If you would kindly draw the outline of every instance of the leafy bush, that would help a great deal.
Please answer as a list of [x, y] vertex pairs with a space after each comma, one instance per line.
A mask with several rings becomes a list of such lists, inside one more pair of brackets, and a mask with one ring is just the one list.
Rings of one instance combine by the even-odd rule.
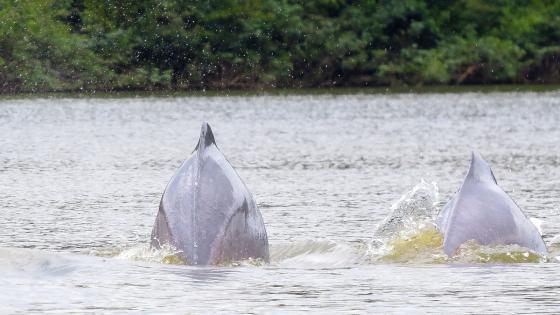
[[306, 1], [284, 0], [218, 0], [196, 1], [160, 0], [65, 0], [58, 1], [0, 0], [0, 91], [36, 91], [90, 89], [166, 89], [342, 86], [547, 82], [560, 82], [560, 2], [551, 0], [535, 1], [506, 1], [460, 0], [456, 1], [384, 0], [314, 0]]

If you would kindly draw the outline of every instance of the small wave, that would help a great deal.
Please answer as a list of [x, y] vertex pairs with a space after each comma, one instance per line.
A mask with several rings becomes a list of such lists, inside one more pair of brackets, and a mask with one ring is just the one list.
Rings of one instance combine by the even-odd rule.
[[502, 264], [527, 263], [541, 263], [550, 261], [549, 257], [536, 253], [518, 245], [503, 245], [485, 246], [481, 245], [475, 241], [467, 241], [459, 247], [455, 255], [449, 259], [450, 262], [467, 263], [479, 263]]
[[[450, 263], [530, 263], [552, 261], [560, 261], [560, 235], [550, 247], [552, 256], [543, 256], [516, 245], [482, 246], [473, 242], [468, 242], [462, 245], [453, 257], [448, 257], [443, 250], [443, 237], [436, 227], [435, 220], [438, 212], [439, 196], [437, 183], [422, 180], [400, 198], [391, 208], [391, 213], [377, 229], [371, 242], [367, 244], [357, 244], [341, 243], [328, 240], [302, 240], [288, 243], [270, 244], [271, 265], [284, 267], [329, 268], [345, 267], [360, 264], [395, 263], [427, 264]], [[123, 250], [99, 250], [94, 255], [114, 257], [118, 259], [178, 265], [189, 264], [181, 256], [179, 250], [166, 245], [161, 249], [153, 249], [147, 243]], [[265, 262], [259, 259], [246, 259], [246, 260], [220, 263], [219, 267], [254, 266], [264, 266]], [[532, 222], [540, 228], [542, 221], [532, 218]], [[556, 252], [557, 259], [551, 259]]]
[[[271, 244], [270, 250], [271, 260], [271, 265], [280, 265], [286, 267], [292, 266], [317, 267], [334, 267], [347, 266], [359, 263], [365, 256], [367, 247], [365, 245], [361, 246], [356, 246], [345, 244], [341, 244], [326, 240], [304, 240], [298, 242], [279, 244]], [[159, 249], [154, 249], [148, 244], [141, 244], [124, 250], [112, 249], [101, 250], [91, 253], [97, 256], [112, 257], [123, 260], [136, 261], [177, 265], [188, 265], [188, 262], [179, 255], [180, 251], [172, 247], [167, 245]], [[266, 265], [265, 260], [249, 258], [239, 261], [233, 261], [223, 262], [217, 265], [219, 267], [258, 267]]]
[[[149, 244], [139, 244], [139, 245], [123, 250], [118, 251], [112, 250], [107, 250], [97, 253], [101, 255], [107, 254], [121, 260], [138, 261], [152, 263], [157, 263], [173, 265], [189, 265], [189, 263], [180, 255], [181, 251], [167, 244], [159, 249], [152, 248]], [[240, 261], [226, 261], [216, 265], [219, 267], [230, 267], [253, 266], [262, 266], [266, 263], [261, 259], [248, 258]]]
[[314, 268], [337, 267], [345, 267], [361, 263], [365, 259], [367, 246], [353, 246], [349, 244], [344, 244], [338, 243], [328, 240], [303, 240], [297, 242], [273, 245], [271, 248], [271, 263], [277, 265], [284, 267], [299, 267]]
[[378, 262], [427, 264], [455, 263], [464, 264], [504, 264], [527, 263], [541, 263], [551, 261], [550, 257], [536, 253], [518, 245], [503, 245], [485, 246], [481, 245], [475, 241], [469, 241], [461, 245], [456, 252], [454, 256], [448, 257], [443, 250], [443, 236], [433, 225], [420, 227], [414, 231], [403, 232], [399, 236], [392, 239], [377, 251], [373, 253], [372, 259]]
[[161, 249], [157, 249], [153, 248], [148, 244], [141, 244], [134, 247], [126, 249], [115, 255], [117, 259], [137, 261], [168, 264], [177, 265], [184, 265], [188, 263], [178, 254], [182, 251], [178, 250], [169, 245], [164, 245]]
[[[31, 275], [35, 277], [51, 277], [62, 276], [74, 272], [82, 261], [76, 255], [71, 259], [64, 257], [60, 254], [40, 251], [41, 250], [30, 249], [0, 248], [0, 272], [5, 276], [12, 276], [19, 277], [23, 274], [27, 275]], [[86, 259], [84, 256], [80, 258]]]
[[370, 260], [375, 262], [406, 263], [445, 263], [447, 257], [443, 250], [443, 237], [432, 223], [420, 223], [412, 225], [407, 229], [402, 230], [395, 236], [387, 240], [380, 246], [370, 248]]

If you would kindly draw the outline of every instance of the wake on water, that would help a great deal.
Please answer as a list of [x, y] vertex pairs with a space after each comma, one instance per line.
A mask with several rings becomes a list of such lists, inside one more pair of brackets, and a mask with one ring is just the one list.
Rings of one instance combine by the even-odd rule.
[[[437, 184], [422, 180], [395, 203], [391, 208], [389, 216], [381, 223], [373, 234], [372, 240], [360, 244], [340, 243], [325, 239], [309, 239], [289, 243], [271, 244], [271, 266], [279, 267], [334, 268], [365, 264], [385, 264], [389, 263], [424, 264], [456, 263], [465, 264], [487, 263], [494, 264], [560, 262], [560, 235], [555, 237], [548, 245], [550, 254], [543, 256], [516, 245], [482, 246], [474, 242], [468, 242], [460, 246], [455, 256], [450, 258], [443, 251], [443, 237], [436, 228], [435, 219], [439, 210], [439, 196]], [[47, 274], [58, 274], [67, 272], [78, 265], [66, 263], [72, 256], [35, 250], [0, 248], [0, 268], [19, 272]], [[179, 251], [169, 246], [155, 250], [147, 243], [124, 249], [95, 250], [89, 253], [93, 256], [115, 258], [119, 260], [178, 265], [189, 264], [178, 255]], [[243, 261], [225, 263], [221, 267], [254, 266], [262, 266], [266, 264], [261, 260], [248, 259]], [[532, 218], [533, 223], [540, 229], [541, 222]], [[87, 265], [86, 259], [75, 258]]]
[[[439, 211], [438, 207], [439, 201], [437, 183], [428, 183], [423, 180], [408, 192], [396, 203], [392, 207], [392, 212], [376, 231], [370, 247], [370, 257], [375, 262], [418, 263], [492, 263], [496, 264], [513, 263], [558, 262], [560, 257], [555, 258], [554, 245], [550, 246], [551, 254], [544, 256], [517, 245], [507, 245], [483, 246], [474, 241], [470, 241], [460, 246], [453, 257], [448, 257], [443, 250], [443, 236], [436, 227], [436, 218]], [[531, 218], [532, 222], [537, 226], [542, 236], [540, 220]]]
[[[437, 262], [442, 261], [429, 250], [441, 247], [441, 241], [437, 241], [438, 234], [433, 228], [424, 232], [426, 227], [432, 226], [430, 222], [437, 212], [438, 193], [437, 184], [422, 181], [392, 206], [390, 215], [379, 227], [374, 235], [373, 241], [360, 244], [353, 244], [339, 243], [326, 239], [312, 239], [302, 240], [290, 243], [271, 244], [271, 265], [283, 267], [294, 267], [303, 266], [307, 268], [342, 267], [361, 264], [396, 262]], [[109, 251], [104, 253], [119, 259], [171, 264], [188, 264], [180, 258], [177, 250], [168, 246], [158, 250], [151, 248], [147, 243], [115, 253]], [[229, 263], [224, 266], [259, 266], [264, 264], [259, 260], [247, 260]]]
[[[366, 251], [366, 246], [359, 247], [346, 244], [342, 244], [327, 240], [301, 240], [301, 241], [290, 243], [272, 244], [270, 249], [271, 257], [270, 265], [281, 267], [290, 267], [305, 266], [310, 268], [317, 267], [321, 268], [326, 267], [340, 267], [358, 264], [365, 259]], [[179, 251], [169, 246], [158, 249], [151, 248], [148, 244], [142, 244], [122, 251], [117, 253], [112, 253], [108, 251], [97, 253], [101, 256], [111, 256], [118, 259], [127, 260], [178, 265], [189, 264], [178, 255]], [[241, 261], [236, 261], [224, 263], [219, 266], [226, 267], [249, 266], [261, 266], [266, 264], [262, 259], [248, 259]]]
[[[337, 243], [326, 239], [315, 239], [303, 240], [291, 243], [271, 244], [271, 266], [294, 267], [303, 266], [311, 268], [340, 267], [362, 264], [395, 263], [427, 264], [450, 263], [492, 263], [496, 264], [511, 263], [560, 262], [560, 256], [556, 258], [555, 252], [560, 252], [560, 236], [550, 245], [551, 255], [543, 256], [516, 245], [483, 246], [474, 242], [468, 242], [460, 246], [455, 256], [449, 257], [443, 252], [443, 237], [437, 229], [435, 222], [439, 209], [439, 191], [436, 183], [422, 180], [400, 198], [391, 208], [390, 214], [377, 228], [371, 241], [360, 244]], [[188, 264], [179, 257], [177, 250], [167, 246], [159, 250], [150, 248], [147, 243], [111, 255], [120, 259], [170, 264]], [[260, 266], [265, 264], [262, 260], [249, 260], [227, 263], [223, 266]], [[540, 230], [540, 221], [531, 219]]]
[[[551, 255], [543, 256], [516, 245], [482, 246], [474, 242], [468, 242], [460, 246], [455, 256], [449, 257], [443, 252], [443, 237], [436, 228], [435, 221], [440, 207], [437, 183], [422, 180], [400, 198], [391, 208], [390, 214], [377, 228], [371, 241], [359, 245], [339, 243], [324, 239], [310, 239], [289, 243], [271, 244], [271, 266], [290, 267], [306, 266], [306, 268], [341, 267], [363, 264], [394, 263], [428, 264], [449, 263], [492, 263], [496, 264], [515, 263], [559, 262], [560, 258], [556, 259], [554, 252], [560, 251], [560, 237], [550, 245]], [[119, 252], [115, 256], [120, 259], [172, 264], [187, 264], [177, 255], [178, 251], [168, 246], [158, 251], [145, 244]], [[265, 262], [258, 260], [225, 263], [224, 266], [262, 266]], [[533, 220], [540, 230], [540, 222]]]

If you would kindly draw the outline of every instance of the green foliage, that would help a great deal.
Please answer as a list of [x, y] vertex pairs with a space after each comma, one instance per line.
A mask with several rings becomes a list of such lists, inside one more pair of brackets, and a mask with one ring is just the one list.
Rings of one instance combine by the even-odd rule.
[[339, 86], [547, 82], [560, 82], [560, 2], [551, 0], [485, 1], [481, 0], [431, 1], [409, 0], [207, 0], [203, 1], [155, 0], [18, 0], [0, 0], [0, 91], [31, 91], [89, 89], [166, 89]]
[[14, 91], [25, 90], [23, 91], [74, 89], [80, 88], [90, 83], [97, 84], [97, 80], [102, 76], [103, 69], [98, 65], [97, 57], [84, 44], [84, 38], [71, 33], [67, 25], [56, 20], [67, 13], [64, 10], [53, 6], [53, 1], [11, 0], [1, 0], [0, 9], [0, 90]]

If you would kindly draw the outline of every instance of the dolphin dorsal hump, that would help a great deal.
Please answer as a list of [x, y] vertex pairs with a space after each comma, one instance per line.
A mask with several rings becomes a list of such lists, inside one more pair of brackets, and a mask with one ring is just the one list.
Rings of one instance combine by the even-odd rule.
[[209, 146], [212, 145], [216, 145], [214, 137], [212, 130], [210, 126], [207, 122], [203, 122], [201, 128], [201, 130], [199, 140], [195, 149], [195, 151], [199, 150], [199, 149], [203, 150]]
[[469, 170], [467, 175], [466, 180], [476, 181], [491, 182], [497, 185], [497, 182], [489, 165], [476, 150], [472, 150], [471, 162]]

